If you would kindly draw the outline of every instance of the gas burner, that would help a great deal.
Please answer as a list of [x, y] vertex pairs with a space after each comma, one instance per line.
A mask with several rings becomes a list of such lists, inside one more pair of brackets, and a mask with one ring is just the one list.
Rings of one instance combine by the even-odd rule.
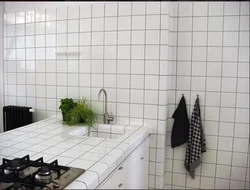
[[51, 175], [52, 171], [47, 167], [46, 166], [42, 166], [39, 170], [39, 174], [42, 176], [46, 176]]
[[21, 161], [19, 159], [16, 159], [12, 160], [8, 166], [4, 169], [4, 173], [6, 174], [10, 174], [10, 173], [15, 171], [20, 170], [20, 169], [25, 167], [25, 165], [23, 165]]
[[46, 183], [52, 182], [51, 181], [53, 176], [52, 175], [54, 172], [47, 167], [46, 166], [42, 166], [38, 171], [38, 172], [35, 176], [36, 180]]
[[43, 162], [43, 157], [36, 160], [30, 160], [29, 155], [22, 158], [18, 158], [11, 160], [3, 158], [3, 163], [0, 167], [0, 190], [4, 189], [9, 190], [23, 190], [27, 189], [29, 190], [58, 189], [62, 189], [69, 185], [72, 182], [83, 173], [86, 171], [81, 169], [58, 165], [58, 161], [56, 160], [50, 163]]

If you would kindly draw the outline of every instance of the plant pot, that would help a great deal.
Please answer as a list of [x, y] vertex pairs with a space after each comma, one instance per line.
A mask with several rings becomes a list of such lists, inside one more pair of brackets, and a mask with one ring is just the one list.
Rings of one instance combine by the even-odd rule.
[[66, 113], [64, 112], [62, 112], [63, 121], [66, 121]]
[[85, 120], [81, 118], [80, 121], [80, 123], [85, 123]]

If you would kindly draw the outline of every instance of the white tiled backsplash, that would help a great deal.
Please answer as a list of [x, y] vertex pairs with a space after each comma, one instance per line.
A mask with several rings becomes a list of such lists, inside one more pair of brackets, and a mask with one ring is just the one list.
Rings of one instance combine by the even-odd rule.
[[[108, 95], [108, 111], [114, 115], [116, 123], [126, 124], [149, 125], [153, 126], [152, 133], [150, 137], [150, 163], [149, 188], [172, 188], [248, 188], [246, 166], [249, 125], [249, 2], [178, 2], [109, 2], [107, 3], [86, 3], [78, 5], [10, 13], [5, 14], [4, 39], [4, 89], [5, 105], [9, 104], [31, 106], [35, 109], [35, 119], [40, 120], [55, 114], [60, 114], [59, 106], [61, 98], [69, 97], [78, 99], [84, 96], [90, 99], [92, 107], [101, 115], [103, 111], [103, 102], [98, 100], [98, 93], [101, 88], [106, 88]], [[170, 135], [173, 121], [171, 117], [179, 101], [181, 94], [185, 95], [190, 113], [197, 93], [200, 97], [203, 122], [205, 130], [208, 149], [204, 156], [202, 166], [197, 170], [195, 181], [191, 180], [184, 169], [183, 162], [185, 151], [185, 146], [177, 148], [173, 151], [170, 147]], [[239, 179], [238, 172], [245, 178]], [[71, 54], [78, 51], [79, 55]]]
[[[249, 163], [246, 162], [249, 158], [249, 74], [249, 2], [177, 2], [172, 4], [174, 11], [170, 13], [171, 19], [170, 35], [172, 39], [169, 61], [170, 60], [172, 80], [168, 93], [168, 107], [169, 111], [167, 141], [166, 155], [165, 188], [173, 188], [182, 189], [186, 188], [219, 189], [249, 189]], [[170, 144], [170, 139], [173, 120], [171, 117], [179, 101], [182, 94], [184, 94], [189, 108], [189, 116], [191, 114], [197, 93], [200, 98], [203, 125], [205, 132], [207, 144], [207, 152], [203, 154], [203, 164], [196, 170], [195, 181], [188, 175], [184, 167], [185, 149], [186, 145], [172, 150]]]
[[[167, 117], [167, 75], [169, 31], [168, 26], [169, 17], [168, 10], [168, 2], [157, 3], [151, 2], [119, 2], [110, 2], [108, 3], [85, 3], [78, 6], [63, 6], [41, 10], [35, 10], [23, 12], [9, 13], [5, 15], [5, 55], [4, 59], [5, 85], [5, 104], [25, 105], [31, 106], [36, 110], [35, 115], [36, 119], [40, 120], [55, 114], [61, 114], [59, 109], [60, 99], [68, 97], [78, 99], [84, 96], [90, 99], [92, 106], [100, 116], [103, 112], [103, 102], [98, 100], [98, 93], [101, 88], [105, 88], [108, 95], [108, 112], [115, 116], [115, 122], [119, 124], [133, 124], [140, 125], [144, 124], [153, 126], [152, 138], [150, 146], [151, 156], [150, 165], [154, 167], [160, 164], [162, 170], [165, 164], [165, 140]], [[159, 173], [150, 173], [150, 187], [164, 187], [164, 170]], [[65, 52], [80, 52], [79, 56], [70, 54], [66, 55]], [[154, 181], [161, 181], [157, 185]]]

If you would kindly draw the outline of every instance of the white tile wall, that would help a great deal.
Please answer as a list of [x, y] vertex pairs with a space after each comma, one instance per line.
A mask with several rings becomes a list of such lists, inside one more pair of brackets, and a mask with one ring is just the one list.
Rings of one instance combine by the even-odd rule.
[[169, 189], [174, 188], [183, 189], [181, 188], [224, 189], [249, 189], [246, 174], [250, 172], [246, 162], [249, 158], [248, 142], [249, 136], [249, 70], [249, 38], [249, 2], [177, 2], [172, 4], [173, 8], [171, 15], [170, 23], [176, 26], [170, 26], [170, 35], [174, 40], [169, 44], [173, 46], [169, 51], [173, 53], [169, 57], [174, 64], [171, 74], [177, 85], [173, 88], [169, 88], [168, 95], [169, 116], [168, 123], [168, 132], [167, 136], [170, 136], [173, 121], [171, 117], [173, 112], [178, 104], [182, 93], [185, 95], [189, 109], [189, 114], [191, 114], [196, 95], [200, 95], [201, 105], [205, 106], [204, 110], [201, 106], [202, 112], [202, 117], [207, 143], [207, 151], [203, 156], [203, 163], [198, 169], [202, 172], [196, 171], [195, 180], [190, 180], [189, 176], [183, 168], [183, 156], [186, 153], [180, 154], [185, 145], [172, 150], [170, 146], [170, 141], [167, 142], [166, 152], [165, 187]]
[[[115, 122], [125, 124], [142, 124], [153, 126], [150, 144], [150, 161], [149, 188], [156, 188], [173, 188], [223, 188], [248, 187], [245, 179], [236, 178], [245, 176], [242, 172], [246, 166], [246, 159], [250, 156], [247, 152], [247, 140], [249, 132], [249, 108], [248, 104], [249, 94], [249, 39], [249, 2], [231, 2], [227, 3], [219, 2], [160, 2], [111, 2], [107, 3], [86, 3], [82, 5], [35, 10], [23, 12], [9, 13], [5, 15], [4, 36], [4, 89], [5, 105], [11, 104], [33, 106], [36, 110], [35, 119], [40, 120], [54, 114], [60, 114], [59, 105], [60, 98], [71, 97], [77, 99], [84, 96], [90, 99], [91, 104], [98, 114], [103, 114], [103, 105], [97, 96], [99, 89], [104, 87], [108, 93], [108, 109], [115, 117]], [[194, 181], [189, 178], [183, 168], [183, 161], [185, 153], [185, 146], [171, 150], [170, 145], [170, 136], [173, 123], [171, 116], [179, 101], [181, 94], [185, 94], [189, 116], [197, 93], [200, 94], [203, 123], [205, 130], [208, 150], [204, 155], [202, 166], [197, 170], [197, 175]], [[55, 56], [55, 52], [71, 52], [80, 51], [80, 56], [64, 55]]]
[[[84, 96], [89, 98], [92, 106], [100, 116], [103, 112], [103, 102], [98, 100], [98, 90], [104, 87], [108, 94], [108, 111], [114, 115], [116, 123], [126, 124], [147, 125], [152, 126], [154, 140], [150, 146], [153, 153], [150, 161], [152, 169], [149, 187], [154, 188], [164, 188], [165, 139], [167, 120], [167, 94], [168, 86], [167, 82], [169, 38], [169, 2], [163, 2], [110, 2], [108, 3], [85, 3], [78, 6], [61, 6], [57, 8], [52, 8], [5, 14], [4, 37], [4, 44], [5, 105], [12, 104], [16, 105], [31, 106], [35, 109], [35, 120], [40, 120], [55, 114], [61, 114], [59, 109], [60, 99], [68, 97], [78, 99]], [[56, 52], [66, 52], [80, 52], [80, 56], [61, 54], [56, 56]]]

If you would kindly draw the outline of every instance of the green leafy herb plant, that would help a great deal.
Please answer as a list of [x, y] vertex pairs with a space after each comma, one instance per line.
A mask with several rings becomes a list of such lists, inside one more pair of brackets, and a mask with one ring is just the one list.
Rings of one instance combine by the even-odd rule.
[[63, 121], [66, 121], [65, 115], [75, 107], [76, 107], [77, 103], [74, 102], [72, 98], [64, 98], [66, 99], [61, 99], [61, 104], [59, 108], [62, 112], [63, 117]]
[[64, 123], [70, 126], [74, 125], [78, 125], [82, 124], [86, 126], [88, 129], [88, 134], [89, 136], [92, 127], [97, 118], [97, 116], [95, 112], [92, 109], [86, 98], [82, 98], [84, 99], [78, 100], [78, 101], [72, 109], [68, 110], [65, 114], [65, 118]]

